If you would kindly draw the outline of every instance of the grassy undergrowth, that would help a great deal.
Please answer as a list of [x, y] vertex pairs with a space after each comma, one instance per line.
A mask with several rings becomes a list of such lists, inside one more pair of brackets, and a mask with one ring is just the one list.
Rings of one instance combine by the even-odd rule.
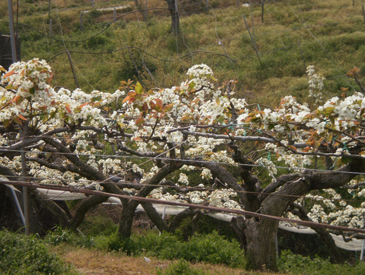
[[71, 267], [63, 263], [58, 256], [50, 252], [44, 242], [35, 236], [28, 237], [20, 234], [12, 233], [5, 231], [0, 231], [0, 274], [11, 274], [76, 274], [72, 271]]
[[[27, 237], [20, 234], [0, 231], [0, 272], [6, 272], [6, 274], [77, 274], [68, 265], [61, 262], [59, 257], [49, 251], [49, 247], [57, 247], [57, 253], [63, 254], [73, 249], [88, 249], [92, 251], [99, 251], [100, 255], [110, 253], [112, 250], [114, 254], [127, 255], [138, 258], [151, 257], [178, 261], [157, 269], [155, 274], [210, 274], [201, 268], [193, 267], [194, 263], [201, 262], [213, 264], [219, 264], [244, 269], [244, 257], [236, 241], [229, 242], [215, 233], [192, 237], [187, 243], [170, 234], [163, 234], [159, 236], [156, 232], [149, 233], [144, 236], [140, 235], [132, 237], [130, 241], [122, 241], [113, 234], [108, 236], [101, 235], [94, 237], [81, 236], [66, 230], [59, 229], [50, 233], [42, 240], [34, 236]], [[331, 264], [328, 260], [318, 257], [312, 258], [294, 254], [288, 251], [283, 251], [278, 259], [280, 273], [295, 274], [365, 274], [365, 263], [359, 262], [355, 266], [347, 264]]]
[[[116, 1], [112, 2], [98, 1], [94, 8], [131, 4], [131, 9], [123, 13], [118, 12], [118, 20], [112, 23], [112, 13], [94, 11], [83, 16], [83, 32], [80, 28], [80, 11], [90, 9], [90, 3], [82, 0], [54, 1], [51, 11], [52, 25], [52, 37], [49, 36], [48, 1], [37, 1], [35, 6], [33, 0], [29, 0], [19, 8], [19, 32], [22, 39], [22, 59], [26, 60], [35, 57], [43, 58], [50, 62], [55, 72], [54, 85], [75, 88], [75, 82], [65, 50], [70, 50], [79, 86], [86, 91], [97, 89], [105, 91], [113, 91], [119, 87], [119, 81], [139, 78], [147, 88], [178, 85], [191, 65], [201, 63], [205, 63], [212, 67], [218, 79], [223, 80], [238, 79], [236, 95], [247, 97], [249, 102], [256, 102], [273, 105], [279, 102], [282, 96], [291, 94], [302, 100], [306, 99], [308, 85], [305, 70], [306, 65], [314, 65], [326, 78], [326, 97], [340, 94], [340, 87], [350, 88], [348, 94], [358, 89], [356, 83], [347, 77], [346, 73], [355, 66], [364, 70], [365, 37], [361, 3], [355, 0], [355, 7], [349, 0], [301, 0], [271, 1], [265, 5], [264, 22], [261, 21], [261, 6], [254, 4], [252, 15], [249, 8], [236, 6], [236, 1], [210, 1], [213, 8], [206, 13], [204, 5], [198, 5], [192, 0], [183, 0], [180, 4], [181, 33], [176, 36], [169, 33], [170, 20], [165, 1], [157, 0], [148, 1], [148, 19], [144, 21], [141, 13], [137, 11], [133, 1]], [[6, 11], [0, 14], [0, 25], [4, 34], [7, 30]], [[255, 51], [247, 28], [249, 28], [259, 53], [260, 61]], [[38, 8], [34, 10], [30, 11], [32, 5]], [[248, 25], [244, 24], [243, 13]]]

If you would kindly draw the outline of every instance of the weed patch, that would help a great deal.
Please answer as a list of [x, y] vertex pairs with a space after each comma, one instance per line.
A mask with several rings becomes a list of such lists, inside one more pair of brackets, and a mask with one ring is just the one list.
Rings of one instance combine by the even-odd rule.
[[29, 237], [15, 233], [11, 233], [6, 231], [0, 231], [0, 272], [6, 272], [6, 274], [72, 274], [70, 266], [65, 265], [56, 255], [49, 252], [43, 241], [34, 236]]

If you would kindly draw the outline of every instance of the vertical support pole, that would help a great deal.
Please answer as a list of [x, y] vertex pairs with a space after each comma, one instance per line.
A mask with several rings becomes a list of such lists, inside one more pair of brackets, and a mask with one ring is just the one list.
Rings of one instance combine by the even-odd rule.
[[26, 227], [24, 215], [21, 207], [17, 196], [13, 188], [9, 188], [11, 189], [11, 192], [17, 207], [19, 213], [23, 224], [25, 228], [25, 225]]
[[175, 27], [174, 25], [175, 30], [175, 34], [178, 34], [179, 30], [178, 23], [179, 25], [179, 21], [177, 20], [181, 20], [179, 18], [178, 3], [177, 4], [178, 0], [175, 0]]
[[8, 0], [8, 4], [9, 22], [9, 26], [11, 38], [11, 46], [12, 58], [12, 62], [15, 63], [17, 61], [15, 36], [14, 31], [13, 14], [12, 4], [12, 0]]
[[308, 77], [306, 67], [305, 59], [303, 53], [301, 46], [300, 40], [298, 40], [298, 43], [301, 54], [302, 59], [305, 73], [307, 75], [307, 79]]
[[81, 11], [80, 16], [80, 29], [82, 33], [83, 30], [83, 14]]
[[364, 21], [364, 25], [365, 23], [365, 15], [364, 4], [362, 4], [362, 10]]
[[49, 19], [50, 35], [51, 38], [52, 36], [52, 19]]
[[254, 21], [253, 15], [252, 2], [253, 1], [249, 0], [250, 8], [251, 17], [252, 27], [252, 35], [254, 43], [256, 44], [255, 37]]
[[147, 21], [147, 17], [148, 7], [148, 0], [146, 0], [145, 3], [144, 19], [146, 21]]
[[[166, 210], [166, 206], [165, 204], [164, 209], [162, 214], [162, 218], [164, 221], [165, 217]], [[161, 230], [159, 233], [159, 237], [161, 234]]]
[[365, 241], [365, 240], [364, 238], [362, 245], [361, 253], [360, 257], [360, 261], [362, 261], [364, 256]]
[[265, 0], [263, 0], [261, 1], [262, 13], [262, 17], [261, 20], [262, 18], [262, 23], [264, 23], [264, 8]]
[[206, 2], [206, 10], [208, 13], [209, 9], [209, 0], [204, 1]]
[[94, 7], [94, 0], [91, 0], [92, 10]]
[[[28, 187], [24, 186], [23, 187], [22, 189], [23, 193], [23, 208], [25, 228], [25, 234], [28, 235], [30, 234], [29, 217], [29, 208], [28, 191]], [[26, 181], [27, 179], [26, 163], [24, 147], [22, 145], [21, 149], [21, 153], [22, 173], [23, 181]], [[21, 131], [22, 141], [25, 139], [27, 131], [27, 126], [28, 126], [26, 122], [25, 121], [22, 127]]]
[[116, 8], [114, 8], [113, 13], [113, 22], [117, 21], [116, 20]]
[[237, 6], [238, 8], [240, 4], [240, 0], [237, 0]]

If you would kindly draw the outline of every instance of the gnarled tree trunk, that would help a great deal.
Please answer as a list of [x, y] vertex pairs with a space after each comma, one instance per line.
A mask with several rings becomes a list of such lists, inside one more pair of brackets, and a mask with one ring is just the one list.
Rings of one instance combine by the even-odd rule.
[[132, 225], [135, 212], [137, 207], [139, 203], [135, 201], [130, 201], [126, 203], [123, 203], [123, 208], [120, 221], [119, 220], [119, 225], [118, 234], [121, 238], [126, 239], [130, 238], [132, 231]]
[[252, 218], [245, 221], [245, 226], [244, 233], [246, 238], [247, 244], [246, 248], [245, 255], [247, 259], [247, 267], [254, 270], [260, 270], [264, 271], [267, 270], [274, 271], [278, 271], [277, 264], [277, 254], [276, 250], [277, 232], [277, 221], [265, 219], [260, 219]]

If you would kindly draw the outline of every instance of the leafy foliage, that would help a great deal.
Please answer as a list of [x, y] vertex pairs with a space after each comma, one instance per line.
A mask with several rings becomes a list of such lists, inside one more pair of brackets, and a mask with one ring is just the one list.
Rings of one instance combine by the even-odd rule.
[[6, 272], [6, 274], [71, 274], [71, 268], [63, 263], [56, 255], [49, 252], [43, 241], [34, 236], [29, 237], [15, 233], [11, 233], [6, 231], [0, 231], [0, 272]]
[[106, 240], [108, 244], [109, 249], [114, 250], [127, 252], [130, 255], [139, 255], [144, 254], [157, 257], [163, 259], [183, 259], [192, 262], [208, 262], [214, 264], [225, 264], [234, 267], [244, 267], [243, 254], [237, 241], [233, 240], [230, 242], [219, 236], [217, 232], [214, 232], [210, 234], [193, 236], [188, 242], [182, 241], [172, 234], [164, 233], [159, 236], [155, 233], [150, 233], [145, 236], [134, 236], [129, 240], [121, 240], [115, 235]]
[[45, 238], [45, 241], [53, 245], [58, 245], [62, 243], [72, 244], [72, 245], [80, 247], [84, 247], [89, 248], [94, 247], [94, 241], [92, 237], [87, 236], [83, 235], [79, 235], [76, 233], [69, 230], [58, 227], [57, 229], [56, 229], [52, 232], [48, 232], [48, 233]]
[[170, 264], [167, 268], [162, 271], [161, 269], [158, 269], [156, 273], [158, 275], [203, 275], [207, 274], [202, 269], [198, 269], [192, 268], [188, 262], [184, 260], [181, 260], [176, 263]]
[[329, 260], [327, 260], [317, 257], [312, 258], [299, 255], [293, 253], [289, 251], [283, 251], [281, 256], [278, 261], [279, 270], [282, 272], [289, 272], [292, 274], [322, 274], [326, 275], [337, 274], [352, 274], [357, 275], [364, 274], [365, 270], [365, 264], [362, 262], [358, 263], [355, 267], [347, 264], [338, 265], [340, 264], [331, 264]]

